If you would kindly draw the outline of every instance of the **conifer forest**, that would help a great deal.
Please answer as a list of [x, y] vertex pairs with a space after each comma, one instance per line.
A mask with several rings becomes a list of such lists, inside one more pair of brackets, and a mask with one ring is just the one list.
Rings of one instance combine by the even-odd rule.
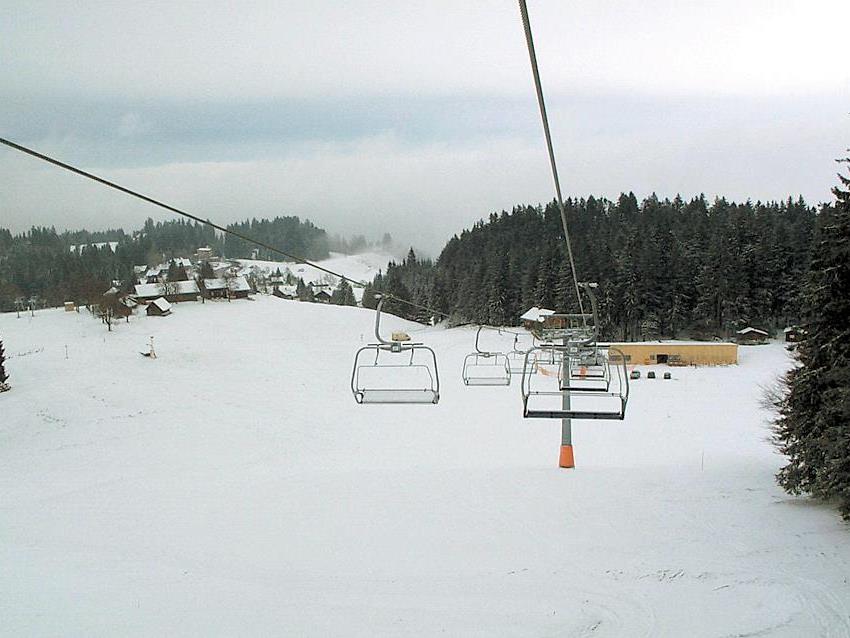
[[[660, 200], [655, 195], [639, 202], [632, 193], [621, 195], [616, 202], [593, 198], [566, 201], [567, 215], [579, 279], [599, 283], [600, 318], [606, 338], [628, 340], [668, 337], [714, 338], [749, 324], [775, 329], [796, 321], [800, 314], [799, 295], [802, 278], [809, 266], [812, 238], [820, 212], [800, 199], [765, 203], [731, 203], [722, 198], [709, 203], [705, 198]], [[518, 316], [533, 305], [563, 311], [575, 311], [576, 303], [558, 210], [554, 202], [546, 206], [516, 206], [512, 211], [495, 214], [450, 239], [434, 264], [410, 254], [403, 262], [390, 265], [386, 273], [374, 282], [376, 288], [438, 308], [451, 315], [455, 323], [518, 324]], [[398, 305], [396, 311], [412, 318], [425, 319], [421, 311]]]

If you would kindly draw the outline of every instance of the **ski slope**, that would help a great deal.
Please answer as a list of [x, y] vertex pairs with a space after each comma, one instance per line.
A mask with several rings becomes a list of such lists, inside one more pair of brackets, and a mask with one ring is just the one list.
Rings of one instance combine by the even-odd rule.
[[[772, 449], [760, 392], [791, 364], [781, 344], [741, 349], [738, 367], [672, 369], [673, 381], [640, 379], [633, 384], [629, 415], [624, 423], [580, 422], [573, 425], [577, 470], [557, 469], [560, 423], [522, 420], [518, 383], [506, 388], [466, 388], [461, 383], [461, 359], [473, 347], [474, 329], [423, 328], [393, 318], [385, 329], [406, 328], [435, 348], [444, 387], [438, 406], [356, 406], [348, 387], [355, 348], [370, 339], [372, 312], [259, 297], [253, 301], [178, 304], [169, 318], [134, 317], [111, 333], [89, 315], [50, 310], [30, 316], [0, 315], [13, 390], [0, 396], [0, 634], [43, 636], [227, 636], [240, 635], [347, 636], [850, 636], [850, 546], [847, 527], [830, 507], [785, 495], [772, 480], [783, 460]], [[158, 359], [139, 357], [152, 334]]]
[[[350, 255], [332, 252], [328, 259], [314, 262], [330, 271], [342, 273], [355, 281], [364, 282], [371, 282], [379, 271], [386, 271], [388, 263], [396, 258], [386, 254], [370, 252]], [[301, 278], [307, 283], [322, 283], [330, 276], [321, 270], [305, 264], [294, 262], [284, 262], [242, 259], [237, 259], [242, 267], [241, 274], [248, 274], [253, 266], [272, 274], [278, 268], [282, 273], [289, 269], [295, 277]]]

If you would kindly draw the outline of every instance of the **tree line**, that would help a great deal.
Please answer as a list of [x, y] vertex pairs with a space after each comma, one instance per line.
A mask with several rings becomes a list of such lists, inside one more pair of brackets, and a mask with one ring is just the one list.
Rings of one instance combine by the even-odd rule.
[[[748, 324], [773, 329], [798, 321], [801, 315], [800, 290], [809, 265], [816, 222], [820, 211], [800, 199], [781, 202], [734, 203], [720, 197], [709, 203], [705, 197], [661, 199], [653, 195], [639, 202], [632, 192], [612, 201], [594, 198], [566, 200], [565, 206], [579, 281], [597, 281], [600, 319], [605, 338], [631, 340], [665, 337], [724, 335]], [[577, 304], [558, 208], [553, 202], [544, 207], [524, 205], [491, 216], [450, 239], [435, 262], [417, 259], [412, 251], [401, 263], [393, 263], [372, 282], [371, 289], [401, 296], [450, 315], [455, 323], [473, 322], [494, 325], [516, 325], [522, 312], [533, 306], [575, 313]], [[396, 312], [413, 319], [427, 318], [428, 312], [401, 305]]]

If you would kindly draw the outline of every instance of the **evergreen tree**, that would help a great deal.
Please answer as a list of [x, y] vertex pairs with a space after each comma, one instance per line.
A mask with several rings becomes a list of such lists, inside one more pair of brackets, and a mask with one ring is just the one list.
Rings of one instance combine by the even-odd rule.
[[850, 519], [850, 179], [839, 174], [840, 184], [832, 190], [837, 199], [833, 207], [826, 207], [821, 211], [818, 244], [804, 288], [804, 301], [808, 315], [803, 327], [805, 336], [796, 349], [796, 357], [800, 365], [785, 375], [786, 392], [776, 400], [779, 415], [774, 424], [775, 439], [779, 448], [788, 458], [788, 463], [777, 475], [777, 480], [786, 491], [794, 494], [807, 493], [819, 498], [836, 498], [844, 519]]
[[331, 304], [342, 305], [356, 306], [356, 300], [351, 285], [346, 280], [341, 279], [331, 295]]
[[364, 289], [362, 300], [362, 307], [368, 309], [375, 309], [377, 306], [378, 300], [376, 297], [376, 289], [371, 285], [367, 285]]
[[304, 280], [299, 277], [296, 286], [296, 292], [297, 296], [300, 301], [304, 301], [311, 302], [315, 301], [312, 286], [305, 284]]
[[5, 368], [5, 360], [6, 360], [4, 348], [2, 340], [0, 343], [0, 391], [4, 391], [9, 389], [8, 382], [9, 376]]

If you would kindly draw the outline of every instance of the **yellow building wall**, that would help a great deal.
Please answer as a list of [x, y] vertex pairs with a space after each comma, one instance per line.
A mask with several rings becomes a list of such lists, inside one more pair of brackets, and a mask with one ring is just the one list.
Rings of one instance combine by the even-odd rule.
[[[737, 344], [729, 343], [680, 343], [670, 342], [668, 343], [611, 343], [611, 347], [621, 350], [626, 357], [628, 364], [652, 365], [657, 363], [657, 354], [668, 355], [668, 363], [683, 365], [728, 365], [737, 363]], [[616, 356], [612, 351], [611, 356]]]

